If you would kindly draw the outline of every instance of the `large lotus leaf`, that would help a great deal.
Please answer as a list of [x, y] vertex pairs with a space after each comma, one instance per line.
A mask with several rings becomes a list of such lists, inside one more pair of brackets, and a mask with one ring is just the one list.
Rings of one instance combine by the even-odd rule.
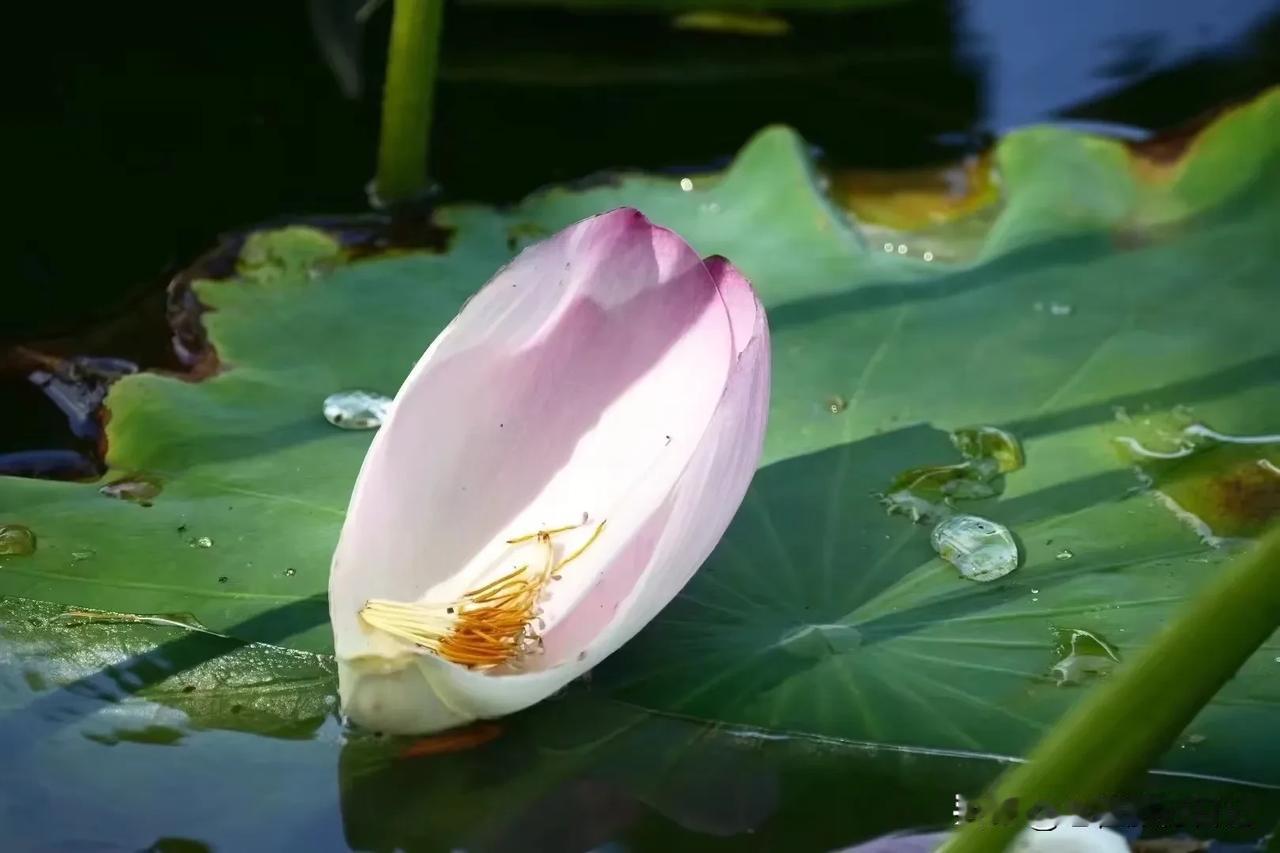
[[[1280, 230], [1280, 97], [1274, 94], [1206, 131], [1176, 165], [1142, 162], [1119, 144], [1054, 130], [1032, 130], [1007, 138], [995, 152], [1006, 197], [974, 264], [937, 271], [903, 243], [865, 248], [812, 193], [743, 200], [741, 187], [788, 168], [778, 150], [795, 144], [782, 134], [757, 140], [720, 184], [682, 194], [641, 179], [621, 189], [652, 196], [646, 209], [682, 232], [701, 235], [700, 249], [730, 254], [759, 285], [770, 308], [777, 376], [766, 463], [725, 542], [680, 599], [606, 668], [607, 683], [632, 702], [711, 719], [891, 743], [915, 743], [926, 728], [932, 745], [1020, 753], [1076, 695], [1052, 678], [1055, 629], [1084, 629], [1115, 644], [1122, 659], [1152, 635], [1223, 557], [1139, 485], [1113, 438], [1141, 427], [1116, 421], [1117, 413], [1140, 419], [1181, 407], [1227, 433], [1280, 432], [1280, 340], [1263, 317], [1280, 307], [1271, 242]], [[999, 424], [1024, 439], [1029, 465], [1010, 475], [1001, 499], [967, 506], [1010, 527], [1021, 540], [1024, 566], [1000, 585], [967, 585], [931, 552], [926, 531], [887, 516], [874, 499], [904, 467], [960, 460], [939, 431], [976, 423]], [[1167, 755], [1167, 766], [1280, 782], [1275, 741], [1277, 642], [1273, 639], [1228, 685], [1188, 732], [1193, 747]], [[1280, 482], [1264, 475], [1238, 494], [1234, 468], [1205, 484], [1223, 515], [1275, 515]], [[526, 206], [524, 215], [552, 230], [618, 190], [591, 194], [552, 192]], [[790, 159], [790, 186], [799, 185], [805, 166], [798, 156]], [[1273, 445], [1244, 460], [1275, 460]]]
[[[1088, 687], [1055, 684], [1055, 631], [1079, 630], [1104, 639], [1122, 660], [1134, 653], [1231, 553], [1211, 544], [1141, 484], [1115, 439], [1166, 417], [1195, 417], [1228, 434], [1276, 433], [1280, 415], [1280, 344], [1273, 327], [1280, 303], [1274, 270], [1280, 261], [1280, 92], [1223, 116], [1174, 158], [1134, 151], [1115, 142], [1047, 128], [1012, 134], [993, 151], [1000, 196], [977, 243], [964, 215], [929, 235], [941, 247], [952, 225], [968, 259], [954, 262], [914, 244], [911, 229], [882, 225], [871, 240], [822, 190], [799, 139], [783, 128], [760, 133], [723, 175], [687, 182], [638, 176], [596, 188], [550, 190], [507, 212], [460, 206], [439, 212], [454, 234], [448, 251], [348, 260], [330, 237], [302, 228], [257, 235], [246, 248], [239, 277], [196, 286], [223, 370], [200, 383], [146, 373], [117, 383], [107, 401], [110, 476], [147, 475], [164, 484], [150, 508], [102, 496], [95, 485], [15, 480], [0, 481], [4, 521], [28, 524], [41, 539], [34, 556], [0, 558], [0, 594], [135, 614], [189, 614], [214, 632], [311, 651], [327, 650], [323, 592], [329, 555], [368, 435], [335, 430], [318, 414], [324, 395], [349, 386], [392, 392], [436, 332], [516, 246], [590, 213], [628, 203], [686, 235], [702, 252], [727, 254], [758, 284], [774, 331], [775, 387], [765, 459], [748, 498], [720, 548], [675, 604], [596, 674], [596, 689], [636, 707], [722, 723], [914, 748], [1019, 754]], [[997, 424], [1023, 439], [1028, 464], [1006, 475], [999, 497], [961, 505], [1012, 528], [1020, 543], [1023, 566], [1000, 582], [974, 585], [933, 555], [926, 527], [886, 513], [876, 497], [905, 468], [959, 461], [943, 431], [971, 424]], [[1280, 784], [1275, 639], [1217, 695], [1164, 766]], [[1274, 507], [1276, 483], [1210, 465], [1189, 480], [1223, 519], [1261, 524]]]

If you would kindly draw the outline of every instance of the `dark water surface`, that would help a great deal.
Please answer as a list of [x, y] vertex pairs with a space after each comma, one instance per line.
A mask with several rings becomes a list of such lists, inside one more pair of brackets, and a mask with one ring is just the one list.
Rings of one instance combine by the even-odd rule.
[[[1086, 0], [1065, 4], [1027, 4], [1017, 0], [958, 0], [900, 3], [854, 15], [791, 15], [793, 33], [781, 39], [676, 31], [662, 15], [617, 16], [465, 6], [449, 8], [431, 168], [448, 198], [509, 202], [540, 186], [614, 168], [673, 168], [721, 163], [763, 125], [787, 122], [840, 164], [890, 168], [951, 160], [986, 141], [987, 134], [1052, 117], [1161, 129], [1280, 81], [1280, 4], [1273, 0], [1233, 0], [1229, 3]], [[216, 234], [287, 214], [360, 211], [372, 166], [387, 14], [376, 16], [364, 41], [362, 95], [349, 100], [323, 61], [303, 5], [243, 3], [209, 4], [197, 15], [172, 4], [84, 7], [71, 16], [41, 3], [14, 48], [20, 69], [5, 121], [11, 152], [9, 223], [0, 238], [5, 311], [0, 312], [0, 341], [82, 332], [87, 321], [111, 316], [210, 245]]]

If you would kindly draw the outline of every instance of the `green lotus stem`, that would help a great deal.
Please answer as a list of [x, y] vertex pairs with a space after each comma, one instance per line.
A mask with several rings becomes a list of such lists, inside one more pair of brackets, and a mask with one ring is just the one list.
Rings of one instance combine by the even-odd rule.
[[1048, 814], [1071, 814], [1073, 805], [1104, 802], [1122, 785], [1151, 764], [1187, 726], [1201, 708], [1280, 625], [1280, 530], [1278, 526], [1209, 582], [1143, 652], [1092, 691], [1063, 717], [1033, 750], [1027, 762], [1004, 773], [981, 799], [982, 811], [945, 844], [944, 853], [988, 853], [1003, 850], [1026, 825], [1028, 814], [1041, 805], [1049, 808]]
[[434, 89], [437, 73], [444, 0], [395, 0], [384, 89], [380, 144], [375, 184], [377, 199], [384, 204], [393, 206], [419, 196], [428, 188], [427, 164]]

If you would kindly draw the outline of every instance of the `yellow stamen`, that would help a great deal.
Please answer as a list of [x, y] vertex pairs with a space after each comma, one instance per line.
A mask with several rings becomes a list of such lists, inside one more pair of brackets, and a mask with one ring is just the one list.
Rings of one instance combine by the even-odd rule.
[[561, 560], [557, 561], [553, 536], [584, 526], [580, 524], [542, 530], [508, 540], [513, 545], [535, 540], [546, 547], [546, 558], [541, 568], [533, 571], [527, 562], [496, 579], [463, 594], [458, 600], [444, 604], [399, 602], [385, 599], [369, 599], [359, 613], [360, 618], [369, 626], [411, 643], [454, 663], [474, 668], [487, 668], [514, 661], [541, 648], [541, 639], [533, 625], [540, 611], [538, 605], [548, 584], [559, 577], [564, 567], [581, 556], [602, 534], [606, 522], [600, 522], [585, 543]]
[[516, 578], [523, 572], [529, 568], [527, 564], [517, 568], [510, 573], [476, 590], [472, 591], [467, 595], [476, 596], [498, 587]]
[[557, 528], [540, 530], [533, 533], [506, 540], [506, 544], [518, 544], [536, 538], [540, 540], [556, 534], [576, 529], [582, 526], [581, 524], [575, 524]]
[[562, 569], [566, 565], [575, 560], [579, 557], [596, 541], [603, 531], [607, 520], [601, 522], [596, 528], [586, 542], [558, 564], [557, 570]]

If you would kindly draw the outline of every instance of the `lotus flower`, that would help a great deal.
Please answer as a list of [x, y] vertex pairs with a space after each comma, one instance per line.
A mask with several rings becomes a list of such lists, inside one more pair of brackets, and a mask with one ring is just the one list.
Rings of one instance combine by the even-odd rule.
[[358, 478], [330, 572], [330, 604], [344, 713], [357, 722], [390, 733], [427, 733], [515, 712], [549, 696], [623, 645], [670, 601], [711, 553], [744, 496], [760, 455], [768, 407], [770, 354], [765, 314], [748, 281], [724, 258], [701, 259], [679, 236], [627, 208], [586, 219], [523, 252], [472, 298], [416, 364], [371, 446]]
[[[1125, 835], [1075, 815], [1069, 815], [1058, 818], [1049, 818], [1027, 827], [1008, 846], [1007, 853], [1129, 853], [1130, 847]], [[946, 832], [922, 834], [896, 834], [884, 836], [835, 853], [932, 853], [943, 850], [943, 845], [953, 834]]]

